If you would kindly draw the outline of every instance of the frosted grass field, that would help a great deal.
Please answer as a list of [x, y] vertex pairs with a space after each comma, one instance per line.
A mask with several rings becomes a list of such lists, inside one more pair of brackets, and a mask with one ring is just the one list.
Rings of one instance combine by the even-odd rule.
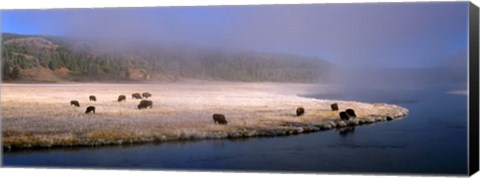
[[[321, 100], [297, 96], [303, 94], [323, 92], [333, 89], [327, 86], [308, 84], [250, 83], [218, 82], [197, 82], [184, 82], [149, 84], [2, 84], [1, 90], [3, 147], [7, 150], [14, 149], [60, 147], [124, 144], [178, 140], [211, 139], [263, 136], [288, 135], [354, 125], [384, 121], [386, 117], [399, 118], [407, 115], [408, 110], [395, 105], [381, 104], [372, 104], [348, 101]], [[137, 106], [140, 100], [131, 99], [131, 93], [150, 92], [153, 96], [148, 99], [153, 101], [153, 109], [138, 110]], [[341, 111], [350, 108], [356, 109], [357, 118], [346, 123], [338, 119], [338, 111], [330, 111], [330, 104], [337, 102]], [[214, 125], [212, 118], [213, 113], [223, 113], [228, 121], [228, 125]], [[300, 106], [306, 109], [305, 115], [299, 117], [295, 116], [295, 109]], [[86, 106], [96, 106], [96, 114], [84, 114]], [[116, 102], [119, 95], [127, 95], [127, 102]], [[70, 100], [79, 100], [80, 107], [70, 106]], [[89, 94], [98, 97], [96, 102], [89, 102]]]

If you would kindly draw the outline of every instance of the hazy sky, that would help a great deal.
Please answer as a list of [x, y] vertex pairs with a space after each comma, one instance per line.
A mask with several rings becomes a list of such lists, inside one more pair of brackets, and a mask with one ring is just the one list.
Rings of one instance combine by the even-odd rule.
[[131, 43], [136, 40], [186, 43], [211, 47], [283, 52], [319, 57], [340, 65], [352, 65], [376, 67], [382, 66], [391, 67], [426, 67], [461, 57], [466, 57], [468, 36], [468, 2], [452, 2], [448, 3], [390, 3], [368, 4], [327, 4], [305, 5], [257, 6], [178, 7], [139, 8], [87, 9], [45, 10], [23, 10], [3, 11], [2, 20], [3, 31], [24, 34], [44, 34], [90, 38], [119, 43]]

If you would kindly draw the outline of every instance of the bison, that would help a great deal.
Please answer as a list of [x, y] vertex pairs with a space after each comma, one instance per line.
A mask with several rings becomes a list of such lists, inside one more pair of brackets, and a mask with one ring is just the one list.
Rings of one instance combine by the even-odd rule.
[[89, 106], [86, 108], [86, 112], [84, 113], [88, 114], [91, 113], [95, 114], [95, 107], [93, 106]]
[[140, 93], [133, 93], [132, 95], [132, 99], [142, 99], [142, 95], [141, 97]]
[[77, 107], [80, 107], [80, 105], [78, 101], [76, 100], [71, 100], [70, 103], [70, 105], [73, 105]]
[[349, 116], [347, 113], [348, 112], [340, 112], [339, 115], [341, 120], [349, 120], [350, 117]]
[[213, 114], [213, 118], [214, 124], [220, 124], [227, 125], [227, 121], [224, 115], [222, 114]]
[[153, 102], [149, 100], [141, 100], [140, 104], [136, 107], [138, 107], [138, 109], [145, 109], [149, 107], [151, 109], [153, 105]]
[[89, 100], [92, 101], [96, 101], [96, 97], [94, 95], [90, 95], [92, 96], [89, 96]]
[[126, 101], [126, 96], [124, 95], [119, 95], [117, 101], [119, 102]]
[[345, 112], [349, 115], [347, 116], [355, 118], [356, 116], [355, 111], [352, 109], [346, 109]]
[[297, 107], [296, 114], [298, 116], [299, 116], [303, 115], [305, 111], [304, 108], [300, 107], [298, 109]]
[[149, 93], [147, 92], [143, 92], [145, 93], [142, 93], [142, 97], [147, 98], [153, 96]]
[[337, 103], [333, 103], [332, 105], [331, 103], [331, 110], [334, 111], [338, 111], [339, 109], [338, 104]]

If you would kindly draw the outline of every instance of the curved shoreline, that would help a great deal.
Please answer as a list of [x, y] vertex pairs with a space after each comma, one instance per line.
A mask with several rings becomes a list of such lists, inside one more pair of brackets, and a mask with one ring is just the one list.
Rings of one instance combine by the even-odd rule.
[[[4, 119], [2, 127], [3, 147], [5, 151], [36, 149], [115, 145], [189, 140], [264, 137], [292, 135], [373, 123], [402, 118], [408, 114], [408, 110], [399, 106], [380, 103], [372, 104], [350, 101], [326, 100], [315, 99], [296, 96], [284, 88], [292, 88], [292, 85], [277, 84], [273, 87], [268, 84], [263, 84], [255, 87], [245, 84], [237, 84], [233, 87], [221, 87], [217, 84], [211, 85], [197, 85], [185, 87], [177, 85], [165, 85], [149, 88], [149, 90], [160, 99], [153, 98], [155, 109], [141, 111], [129, 109], [137, 102], [131, 100], [125, 103], [118, 103], [107, 101], [96, 103], [99, 108], [99, 114], [91, 115], [80, 114], [81, 110], [69, 107], [66, 111], [56, 110], [66, 98], [58, 97], [58, 101], [42, 102], [40, 96], [38, 100], [42, 104], [36, 104], [37, 99], [31, 97], [24, 101], [17, 94], [22, 91], [15, 87], [6, 93], [2, 92], [2, 107]], [[350, 107], [357, 111], [357, 118], [344, 122], [338, 118], [338, 111], [328, 111], [329, 105], [334, 102], [340, 103], [340, 111]], [[214, 125], [211, 120], [211, 114], [219, 111], [226, 114], [229, 125]], [[63, 93], [61, 87], [29, 89], [36, 93]], [[306, 108], [306, 115], [297, 118], [292, 112], [298, 105]], [[116, 89], [100, 85], [95, 85], [92, 91], [99, 92], [103, 90], [110, 92]], [[293, 91], [298, 92], [300, 88], [307, 89], [307, 85], [295, 85]], [[111, 94], [98, 94], [98, 98], [112, 98]], [[28, 107], [27, 112], [19, 113], [18, 106]], [[87, 94], [91, 91], [80, 91], [74, 94]], [[47, 116], [41, 117], [46, 112]], [[63, 92], [72, 92], [68, 90]]]

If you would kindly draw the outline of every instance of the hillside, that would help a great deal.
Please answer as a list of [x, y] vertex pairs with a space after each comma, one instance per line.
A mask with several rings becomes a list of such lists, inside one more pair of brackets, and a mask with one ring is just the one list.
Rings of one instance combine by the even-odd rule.
[[2, 80], [8, 82], [77, 82], [112, 81], [173, 81], [185, 79], [232, 81], [314, 82], [325, 81], [328, 77], [330, 64], [318, 58], [300, 56], [288, 54], [255, 52], [251, 51], [239, 51], [212, 49], [176, 44], [138, 44], [120, 45], [58, 37], [30, 35], [23, 35], [4, 33], [2, 37]]

